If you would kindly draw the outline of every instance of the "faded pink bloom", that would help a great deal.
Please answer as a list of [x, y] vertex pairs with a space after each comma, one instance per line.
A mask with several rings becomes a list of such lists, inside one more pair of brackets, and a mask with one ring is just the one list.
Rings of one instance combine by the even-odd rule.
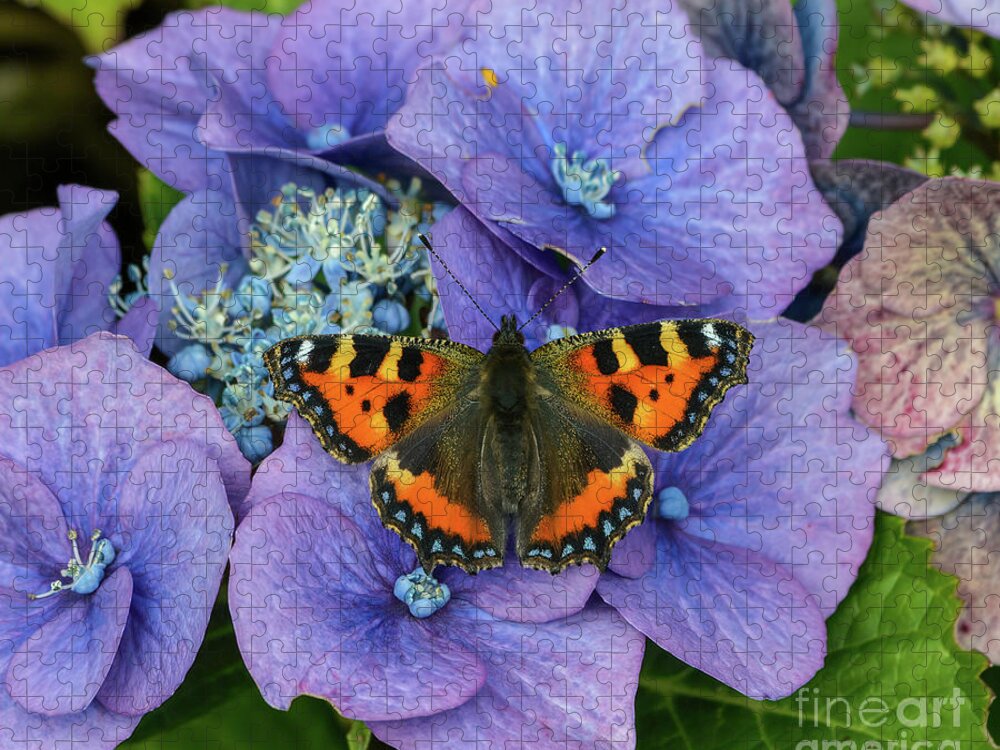
[[[820, 316], [825, 327], [848, 340], [859, 356], [858, 382], [853, 407], [860, 420], [881, 430], [899, 460], [919, 457], [907, 465], [897, 464], [897, 470], [923, 484], [953, 492], [1000, 491], [1000, 329], [997, 324], [1000, 313], [1000, 184], [960, 178], [943, 178], [925, 182], [871, 218], [862, 252], [848, 263]], [[908, 500], [897, 481], [890, 477], [885, 486], [900, 501]], [[922, 454], [947, 436], [937, 456]], [[910, 508], [906, 515], [928, 515], [924, 510]], [[930, 513], [949, 509], [938, 505]]]

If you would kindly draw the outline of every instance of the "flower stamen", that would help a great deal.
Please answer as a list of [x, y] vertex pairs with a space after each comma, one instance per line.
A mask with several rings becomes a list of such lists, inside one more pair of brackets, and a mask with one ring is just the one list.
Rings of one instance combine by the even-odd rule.
[[91, 547], [86, 563], [82, 559], [77, 541], [78, 535], [76, 530], [70, 529], [67, 534], [73, 553], [65, 568], [60, 571], [61, 577], [72, 579], [70, 584], [58, 579], [51, 582], [49, 590], [40, 594], [27, 594], [30, 600], [42, 599], [59, 593], [64, 590], [69, 590], [82, 595], [94, 593], [105, 576], [106, 568], [116, 558], [116, 552], [108, 539], [101, 539], [102, 531], [95, 529], [90, 537]]
[[552, 173], [563, 194], [564, 198], [568, 204], [583, 206], [593, 219], [611, 219], [615, 213], [615, 204], [604, 201], [614, 184], [621, 176], [621, 172], [611, 169], [606, 160], [602, 158], [586, 160], [583, 152], [576, 151], [568, 159], [566, 143], [557, 143], [554, 147], [555, 154], [551, 166]]
[[412, 616], [422, 619], [430, 616], [445, 606], [450, 599], [450, 589], [446, 584], [440, 583], [432, 576], [427, 573], [419, 566], [411, 573], [399, 576], [395, 584], [393, 592], [397, 599], [406, 604]]

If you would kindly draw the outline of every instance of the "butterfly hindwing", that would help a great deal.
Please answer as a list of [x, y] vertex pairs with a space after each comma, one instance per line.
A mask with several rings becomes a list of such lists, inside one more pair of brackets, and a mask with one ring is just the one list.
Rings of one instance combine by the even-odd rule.
[[641, 447], [616, 429], [555, 394], [539, 402], [534, 428], [542, 471], [537, 495], [521, 508], [518, 518], [517, 550], [522, 564], [556, 573], [569, 565], [592, 563], [602, 570], [606, 567], [614, 546], [628, 530], [644, 521], [652, 493], [653, 469]]
[[746, 382], [746, 367], [754, 336], [737, 324], [722, 320], [682, 320], [657, 322], [595, 332], [555, 340], [532, 352], [532, 359], [538, 369], [540, 381], [569, 400], [640, 442], [663, 451], [679, 451], [691, 444], [703, 430], [710, 413], [731, 386]]
[[271, 376], [277, 398], [290, 401], [311, 425], [324, 448], [338, 459], [351, 463], [364, 462], [384, 451], [455, 400], [463, 384], [473, 378], [484, 355], [475, 349], [450, 341], [406, 337], [334, 334], [296, 337], [284, 340], [266, 352], [264, 359]]
[[373, 465], [370, 480], [373, 502], [384, 525], [394, 530], [413, 547], [422, 566], [428, 571], [438, 564], [456, 565], [471, 573], [502, 565], [506, 533], [506, 520], [499, 507], [484, 502], [481, 492], [479, 458], [482, 430], [476, 401], [465, 400], [433, 417], [377, 459]]

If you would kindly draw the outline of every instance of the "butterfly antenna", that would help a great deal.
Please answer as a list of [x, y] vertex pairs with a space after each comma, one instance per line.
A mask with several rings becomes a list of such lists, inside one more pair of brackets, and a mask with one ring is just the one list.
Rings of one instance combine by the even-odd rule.
[[606, 248], [602, 246], [595, 254], [582, 268], [558, 290], [550, 297], [548, 301], [537, 310], [518, 330], [523, 329], [543, 312], [564, 292], [574, 283], [599, 259], [606, 253]]
[[470, 300], [475, 307], [491, 324], [496, 331], [500, 329], [493, 320], [489, 317], [471, 294], [448, 266], [437, 252], [433, 248], [430, 242], [426, 236], [422, 234], [418, 234], [417, 236], [428, 251], [442, 266], [449, 275]]

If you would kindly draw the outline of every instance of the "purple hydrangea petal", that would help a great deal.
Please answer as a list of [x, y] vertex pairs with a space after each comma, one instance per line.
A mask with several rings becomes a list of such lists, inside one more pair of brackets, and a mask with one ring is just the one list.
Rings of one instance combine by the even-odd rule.
[[[267, 82], [285, 112], [294, 113], [295, 124], [302, 133], [309, 133], [332, 124], [343, 126], [349, 135], [345, 150], [350, 149], [355, 138], [368, 136], [385, 128], [389, 115], [401, 106], [409, 82], [407, 76], [436, 51], [450, 47], [455, 42], [470, 3], [464, 0], [440, 0], [433, 4], [395, 6], [384, 3], [357, 6], [353, 0], [307, 3], [284, 19], [267, 62]], [[326, 152], [328, 157], [336, 159], [339, 146]]]
[[597, 601], [573, 616], [540, 625], [530, 632], [522, 624], [493, 623], [489, 641], [480, 645], [490, 664], [487, 682], [475, 697], [458, 707], [430, 717], [390, 722], [368, 722], [375, 736], [403, 750], [438, 745], [456, 748], [502, 747], [514, 738], [530, 747], [616, 747], [631, 748], [635, 746], [634, 701], [644, 649], [644, 637], [610, 608]]
[[203, 639], [228, 556], [234, 523], [216, 460], [207, 456], [203, 443], [180, 438], [149, 445], [130, 468], [129, 477], [121, 488], [114, 508], [102, 527], [111, 529], [115, 519], [119, 519], [117, 532], [112, 538], [118, 551], [117, 564], [128, 566], [133, 576], [133, 609], [114, 663], [97, 697], [106, 708], [123, 714], [140, 715], [158, 706], [175, 691], [191, 665]]
[[95, 529], [132, 464], [146, 446], [181, 438], [197, 443], [218, 465], [233, 507], [243, 500], [249, 483], [249, 464], [243, 459], [212, 401], [143, 357], [130, 339], [101, 333], [71, 345], [47, 351], [0, 370], [0, 425], [7, 436], [2, 453], [39, 477], [57, 497], [67, 522], [84, 529]]
[[6, 666], [5, 687], [15, 702], [27, 711], [48, 716], [56, 716], [84, 711], [93, 700], [110, 669], [128, 619], [133, 586], [129, 569], [117, 566], [100, 584], [95, 592], [84, 596], [69, 592], [59, 594], [62, 600], [60, 609], [35, 632], [17, 646]]
[[547, 572], [522, 567], [512, 548], [506, 556], [504, 566], [470, 576], [457, 568], [443, 568], [435, 573], [438, 580], [447, 584], [455, 596], [466, 600], [495, 618], [509, 621], [543, 623], [567, 617], [583, 609], [597, 584], [598, 571], [591, 566], [572, 567], [555, 576]]
[[117, 335], [124, 335], [132, 339], [141, 353], [148, 357], [152, 349], [153, 343], [156, 337], [160, 310], [155, 300], [149, 296], [144, 296], [135, 302], [125, 315], [112, 326], [111, 332]]
[[[376, 563], [378, 550], [361, 527], [336, 506], [325, 501], [326, 490], [318, 488], [312, 497], [288, 490], [268, 500], [257, 498], [238, 528], [232, 554], [229, 599], [237, 637], [245, 662], [268, 703], [286, 710], [295, 696], [305, 693], [326, 697], [345, 715], [367, 721], [431, 715], [462, 704], [483, 687], [487, 668], [476, 652], [446, 634], [454, 632], [472, 637], [483, 626], [476, 622], [475, 611], [455, 598], [442, 610], [426, 620], [416, 620], [393, 594], [394, 580], [385, 578]], [[361, 474], [354, 466], [343, 471]], [[410, 571], [398, 567], [397, 575]], [[404, 544], [396, 538], [397, 549]]]
[[845, 343], [791, 321], [779, 320], [749, 327], [757, 337], [748, 371], [749, 383], [733, 389], [714, 411], [703, 435], [689, 448], [677, 454], [660, 453], [655, 457], [656, 493], [664, 486], [679, 486], [691, 504], [690, 516], [676, 525], [687, 534], [752, 551], [794, 572], [795, 579], [816, 599], [825, 617], [831, 614], [855, 579], [873, 537], [874, 501], [888, 458], [885, 442], [849, 414], [855, 364]]
[[59, 187], [60, 209], [43, 209], [0, 217], [0, 253], [4, 257], [0, 269], [0, 292], [8, 302], [0, 313], [0, 365], [13, 362], [50, 346], [77, 340], [92, 332], [110, 328], [115, 319], [108, 300], [108, 289], [121, 260], [117, 238], [104, 220], [117, 201], [117, 194], [76, 185]]
[[710, 56], [734, 59], [760, 76], [780, 103], [792, 116], [803, 137], [809, 158], [829, 158], [847, 126], [849, 105], [836, 77], [834, 62], [838, 29], [835, 3], [831, 0], [805, 0], [795, 5], [779, 0], [684, 0], [682, 5], [691, 17], [694, 28]]
[[[767, 313], [786, 307], [810, 275], [832, 259], [841, 238], [841, 224], [812, 183], [800, 137], [757, 77], [734, 62], [716, 61], [713, 91], [697, 109], [691, 109], [675, 127], [661, 129], [645, 155], [651, 167], [651, 176], [634, 180], [627, 185], [643, 197], [624, 206], [615, 232], [636, 234], [636, 250], [627, 256], [631, 278], [645, 283], [645, 298], [661, 305], [690, 301], [693, 292], [702, 304], [733, 294]], [[602, 283], [597, 276], [587, 274], [592, 286], [605, 293], [615, 290], [612, 278]], [[733, 120], [743, 123], [734, 135]]]
[[[547, 278], [491, 233], [465, 208], [458, 206], [435, 223], [432, 237], [435, 250], [478, 304], [497, 319], [486, 319], [432, 255], [431, 262], [450, 337], [455, 340], [483, 350], [489, 349], [501, 313], [513, 314], [524, 324], [536, 309], [532, 303], [542, 304], [546, 300], [529, 300], [529, 292], [538, 281]], [[534, 348], [544, 342], [545, 329], [550, 321], [576, 326], [579, 316], [573, 292], [569, 290], [554, 303], [545, 319], [531, 325], [524, 331], [529, 348]], [[514, 242], [524, 244], [517, 237], [511, 237]]]
[[185, 197], [169, 213], [160, 228], [150, 258], [148, 278], [150, 294], [160, 309], [159, 333], [155, 345], [167, 354], [174, 354], [188, 343], [169, 330], [168, 323], [173, 317], [171, 309], [178, 304], [171, 283], [184, 295], [194, 296], [215, 284], [226, 264], [225, 280], [232, 289], [249, 270], [242, 243], [250, 227], [239, 222], [236, 204], [228, 193], [221, 191], [200, 191]]
[[279, 18], [275, 15], [239, 12], [223, 8], [212, 8], [201, 11], [168, 14], [162, 25], [88, 61], [96, 69], [95, 86], [104, 103], [117, 115], [109, 130], [141, 162], [169, 184], [186, 191], [220, 187], [219, 180], [226, 176], [221, 155], [197, 140], [198, 123], [215, 95], [213, 80], [235, 85], [248, 82], [248, 71], [263, 71], [265, 59], [278, 29]]
[[5, 665], [14, 646], [57, 613], [59, 596], [30, 600], [28, 594], [41, 594], [49, 590], [50, 583], [58, 579], [71, 553], [67, 526], [56, 498], [40, 480], [21, 466], [4, 457], [0, 457], [0, 665]]
[[974, 649], [986, 654], [994, 664], [1000, 663], [1000, 613], [996, 601], [996, 582], [1000, 573], [1000, 551], [996, 542], [1000, 537], [1000, 493], [983, 493], [973, 495], [969, 500], [945, 515], [937, 518], [910, 522], [907, 526], [908, 532], [929, 538], [936, 544], [932, 560], [944, 572], [959, 577], [958, 593], [965, 605], [956, 623], [956, 637], [963, 648]]
[[90, 750], [111, 750], [125, 741], [132, 733], [139, 722], [139, 717], [128, 717], [109, 711], [95, 701], [85, 710], [79, 713], [51, 716], [27, 712], [7, 694], [6, 689], [0, 689], [0, 746], [13, 748], [58, 747], [64, 746], [86, 748]]
[[76, 185], [67, 185], [58, 187], [60, 209], [64, 222], [65, 236], [60, 246], [60, 257], [52, 269], [55, 276], [57, 308], [59, 312], [59, 343], [66, 343], [81, 339], [97, 330], [106, 330], [116, 321], [107, 296], [110, 284], [120, 265], [121, 258], [118, 240], [110, 226], [104, 221], [117, 202], [117, 193]]
[[825, 625], [822, 611], [809, 592], [798, 583], [793, 571], [755, 552], [695, 537], [660, 521], [656, 563], [646, 575], [633, 579], [606, 574], [598, 584], [598, 593], [629, 622], [675, 656], [753, 698], [777, 699], [788, 695], [809, 680], [822, 665], [825, 655]]

